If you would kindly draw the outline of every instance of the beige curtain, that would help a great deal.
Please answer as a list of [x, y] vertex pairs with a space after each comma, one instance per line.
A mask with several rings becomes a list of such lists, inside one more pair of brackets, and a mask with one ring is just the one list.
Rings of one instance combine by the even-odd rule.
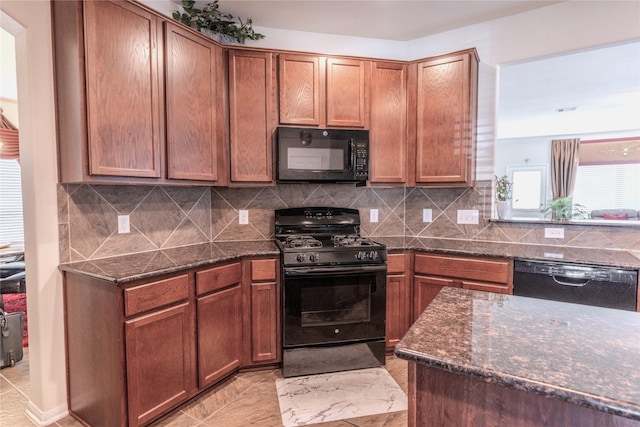
[[571, 196], [573, 191], [579, 162], [580, 139], [565, 139], [561, 140], [552, 140], [551, 153], [551, 179], [553, 199], [561, 198]]

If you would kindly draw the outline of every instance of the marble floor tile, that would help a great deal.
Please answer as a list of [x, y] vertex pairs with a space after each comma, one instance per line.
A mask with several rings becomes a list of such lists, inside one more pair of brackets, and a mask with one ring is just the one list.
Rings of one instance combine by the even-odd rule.
[[383, 368], [370, 368], [351, 371], [297, 377], [277, 380], [276, 385], [282, 416], [282, 420], [285, 427], [301, 426], [323, 422], [341, 420], [383, 413], [407, 410], [407, 397], [405, 393], [398, 385], [390, 374]]

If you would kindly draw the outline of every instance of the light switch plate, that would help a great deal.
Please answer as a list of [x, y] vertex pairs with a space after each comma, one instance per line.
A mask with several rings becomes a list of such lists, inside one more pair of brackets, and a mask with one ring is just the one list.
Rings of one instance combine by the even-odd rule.
[[557, 238], [564, 239], [564, 228], [545, 228], [544, 230], [544, 234], [545, 238]]
[[378, 209], [371, 209], [370, 212], [370, 222], [373, 223], [377, 223], [378, 221]]
[[118, 215], [118, 234], [123, 234], [130, 233], [130, 219], [129, 215]]
[[239, 210], [239, 224], [242, 225], [247, 225], [249, 222], [249, 211], [247, 210]]
[[423, 222], [428, 223], [432, 222], [432, 209], [423, 209]]
[[479, 211], [475, 209], [471, 210], [457, 210], [457, 224], [479, 224]]

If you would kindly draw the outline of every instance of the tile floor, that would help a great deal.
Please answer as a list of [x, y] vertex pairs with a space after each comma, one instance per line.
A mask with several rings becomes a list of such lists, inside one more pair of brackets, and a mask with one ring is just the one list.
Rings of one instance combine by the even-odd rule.
[[[244, 427], [248, 426], [271, 427], [281, 427], [282, 423], [276, 389], [275, 380], [282, 377], [280, 369], [270, 369], [261, 371], [243, 372], [233, 376], [186, 405], [154, 424], [155, 427]], [[2, 369], [0, 373], [0, 427], [33, 427], [34, 425], [25, 415], [29, 392], [28, 367], [28, 349], [25, 349], [25, 358], [14, 367]], [[407, 411], [389, 413], [312, 425], [320, 427], [403, 427], [407, 425]], [[402, 389], [407, 393], [407, 362], [388, 355], [386, 368]], [[80, 423], [69, 416], [51, 425], [62, 427], [81, 427]]]

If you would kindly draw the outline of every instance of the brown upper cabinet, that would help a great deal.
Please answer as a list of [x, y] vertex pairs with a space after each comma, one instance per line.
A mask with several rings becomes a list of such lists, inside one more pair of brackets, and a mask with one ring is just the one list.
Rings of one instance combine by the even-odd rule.
[[[127, 1], [53, 1], [55, 64], [60, 173], [60, 182], [183, 182], [217, 184], [226, 183], [221, 107], [218, 94], [223, 81], [218, 70], [222, 48], [185, 28], [167, 22], [163, 33], [163, 19], [147, 9]], [[165, 124], [165, 112], [169, 116]]]
[[371, 63], [366, 60], [342, 58], [328, 58], [320, 56], [297, 54], [280, 54], [279, 59], [279, 90], [280, 124], [305, 126], [332, 127], [369, 128], [369, 94]]
[[407, 64], [384, 62], [374, 62], [372, 66], [371, 89], [370, 161], [370, 177], [369, 181], [373, 184], [405, 184], [407, 176]]
[[411, 140], [415, 140], [415, 153], [410, 153], [409, 167], [414, 173], [409, 174], [408, 185], [463, 186], [473, 186], [475, 179], [475, 150], [477, 102], [478, 57], [475, 49], [468, 50], [432, 58], [412, 64], [409, 76], [410, 97], [409, 108], [411, 112], [409, 129]]
[[277, 108], [275, 96], [276, 81], [275, 64], [272, 53], [264, 51], [231, 50], [228, 57], [229, 75], [230, 162], [230, 184], [251, 184], [256, 185], [273, 184], [273, 140], [277, 124]]

